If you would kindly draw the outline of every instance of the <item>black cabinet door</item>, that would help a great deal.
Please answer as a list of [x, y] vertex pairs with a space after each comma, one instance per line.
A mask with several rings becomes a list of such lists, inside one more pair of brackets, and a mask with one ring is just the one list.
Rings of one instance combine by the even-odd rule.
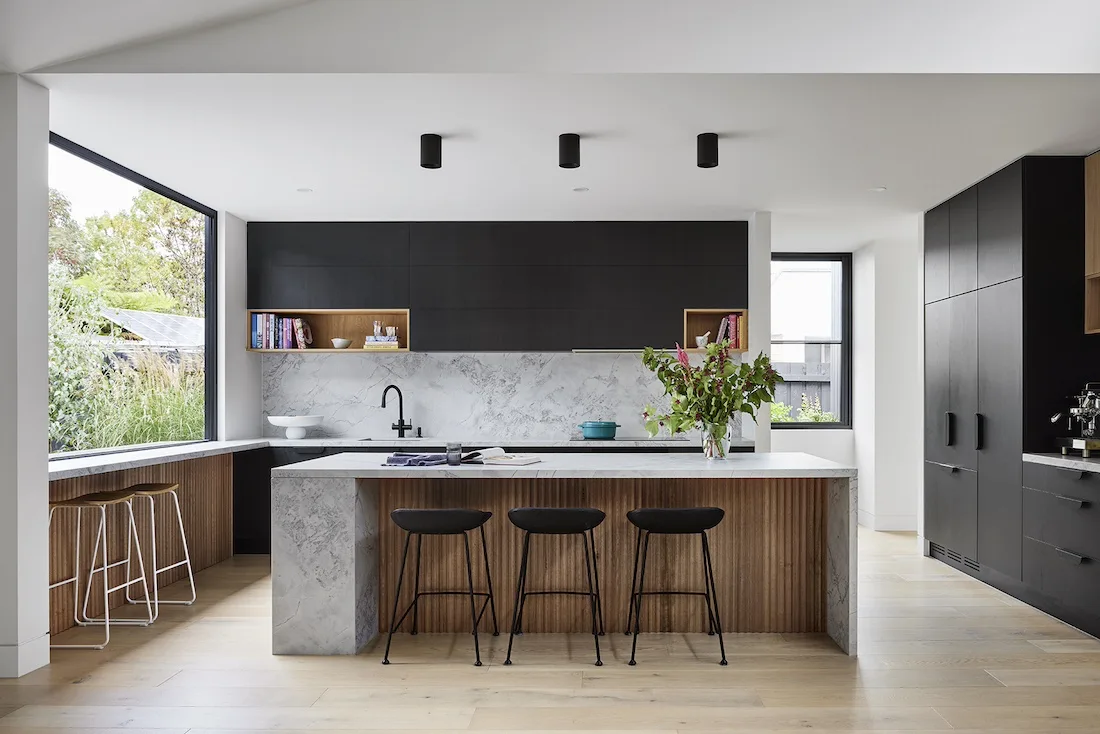
[[951, 305], [950, 300], [941, 300], [925, 305], [925, 459], [946, 464], [951, 458], [948, 440], [950, 401], [950, 356], [949, 345]]
[[931, 462], [925, 462], [925, 498], [924, 502], [925, 536], [931, 541], [976, 560], [977, 550], [977, 474], [973, 471], [951, 467]]
[[951, 444], [948, 448], [948, 463], [968, 469], [977, 469], [976, 437], [978, 404], [977, 395], [978, 358], [977, 351], [977, 292], [971, 292], [948, 299], [950, 315], [949, 360], [949, 408], [951, 419]]
[[1017, 279], [978, 290], [978, 408], [976, 441], [978, 446], [978, 562], [1014, 579], [1020, 579], [1022, 544], [1022, 368], [1023, 362], [1021, 332], [1022, 304], [1022, 279]]
[[924, 230], [925, 300], [928, 303], [946, 298], [950, 293], [949, 273], [950, 269], [950, 215], [949, 204], [946, 202], [925, 213]]
[[274, 449], [264, 448], [234, 453], [232, 457], [233, 469], [233, 554], [270, 554], [270, 472], [275, 463]]
[[978, 287], [984, 287], [1022, 276], [1023, 230], [1023, 161], [1018, 161], [978, 183]]
[[949, 200], [949, 292], [952, 296], [968, 292], [977, 288], [978, 195], [976, 185]]

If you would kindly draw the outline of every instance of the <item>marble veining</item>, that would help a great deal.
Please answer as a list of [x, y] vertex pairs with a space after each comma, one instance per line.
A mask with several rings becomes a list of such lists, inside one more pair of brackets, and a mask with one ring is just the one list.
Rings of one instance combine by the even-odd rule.
[[857, 528], [858, 496], [857, 477], [839, 478], [830, 480], [828, 490], [826, 540], [826, 618], [827, 632], [834, 641], [851, 656], [856, 656], [857, 603], [856, 595], [857, 565]]
[[[586, 420], [613, 420], [620, 424], [619, 437], [638, 438], [647, 436], [640, 414], [647, 403], [664, 407], [663, 386], [641, 363], [640, 354], [506, 353], [410, 353], [390, 354], [264, 354], [262, 362], [263, 415], [325, 415], [323, 424], [309, 434], [313, 437], [383, 437], [393, 435], [391, 425], [397, 418], [396, 400], [383, 410], [380, 406], [382, 390], [390, 383], [400, 386], [405, 396], [405, 416], [427, 436], [458, 436], [470, 441], [505, 436], [513, 440], [581, 438], [577, 425]], [[733, 438], [741, 437], [741, 418], [736, 416], [732, 428]], [[265, 436], [283, 435], [265, 420]]]
[[272, 649], [274, 654], [354, 654], [375, 635], [378, 627], [377, 604], [377, 500], [369, 484], [357, 485], [356, 480], [272, 479], [272, 557], [277, 560], [272, 567]]

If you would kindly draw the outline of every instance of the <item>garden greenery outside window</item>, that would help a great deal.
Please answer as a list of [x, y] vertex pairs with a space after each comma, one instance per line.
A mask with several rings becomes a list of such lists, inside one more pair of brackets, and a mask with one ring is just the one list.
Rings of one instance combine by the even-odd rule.
[[851, 424], [851, 255], [847, 253], [831, 254], [805, 253], [773, 253], [771, 267], [771, 300], [772, 322], [771, 359], [774, 367], [784, 379], [776, 391], [776, 399], [771, 409], [771, 420], [774, 428], [811, 428], [816, 427], [849, 428]]
[[215, 262], [215, 212], [53, 133], [49, 156], [49, 449], [52, 455], [115, 450], [149, 444], [186, 442], [214, 438], [214, 290], [211, 264]]

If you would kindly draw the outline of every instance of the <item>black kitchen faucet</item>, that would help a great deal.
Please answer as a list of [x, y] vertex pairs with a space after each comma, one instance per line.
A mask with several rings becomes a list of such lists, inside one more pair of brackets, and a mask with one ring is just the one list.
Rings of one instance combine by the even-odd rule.
[[403, 395], [400, 389], [395, 385], [391, 384], [385, 388], [382, 398], [381, 407], [386, 408], [386, 397], [390, 390], [396, 390], [399, 402], [399, 419], [397, 423], [392, 424], [392, 428], [398, 432], [398, 438], [405, 438], [405, 431], [412, 431], [412, 425], [404, 420], [403, 409]]

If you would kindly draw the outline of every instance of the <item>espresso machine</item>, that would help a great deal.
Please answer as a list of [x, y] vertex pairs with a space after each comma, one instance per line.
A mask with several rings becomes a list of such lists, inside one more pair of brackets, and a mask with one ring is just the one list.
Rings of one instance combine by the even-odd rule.
[[1100, 449], [1100, 438], [1097, 434], [1097, 420], [1100, 414], [1100, 382], [1088, 382], [1081, 393], [1070, 398], [1077, 403], [1067, 411], [1057, 413], [1050, 418], [1051, 422], [1055, 423], [1067, 418], [1067, 428], [1070, 434], [1076, 433], [1080, 435], [1057, 438], [1057, 442], [1064, 456], [1073, 451], [1080, 451], [1083, 458], [1089, 458], [1092, 451]]

